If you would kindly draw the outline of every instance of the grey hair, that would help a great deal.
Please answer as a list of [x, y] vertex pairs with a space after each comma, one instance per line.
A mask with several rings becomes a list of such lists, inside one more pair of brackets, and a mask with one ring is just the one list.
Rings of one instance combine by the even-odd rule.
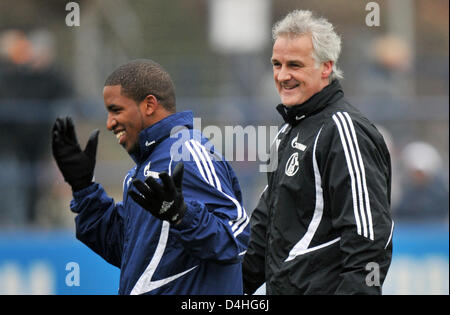
[[332, 72], [330, 76], [330, 81], [343, 78], [343, 73], [336, 65], [338, 59], [341, 51], [341, 37], [335, 33], [333, 25], [324, 18], [316, 18], [311, 11], [305, 10], [294, 10], [288, 14], [274, 25], [272, 31], [273, 40], [276, 41], [277, 38], [281, 36], [293, 36], [310, 35], [314, 49], [312, 55], [318, 64], [328, 61], [333, 61]]

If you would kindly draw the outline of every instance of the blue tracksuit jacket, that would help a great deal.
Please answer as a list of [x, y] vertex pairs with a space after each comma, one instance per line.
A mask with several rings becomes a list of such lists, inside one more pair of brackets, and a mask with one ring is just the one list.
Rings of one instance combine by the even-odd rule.
[[[191, 111], [174, 114], [143, 130], [139, 136], [140, 154], [131, 156], [137, 165], [127, 173], [123, 185], [123, 201], [115, 203], [106, 193], [102, 186], [96, 183], [80, 191], [74, 193], [74, 198], [71, 202], [71, 210], [78, 214], [75, 219], [77, 238], [110, 263], [121, 269], [119, 294], [242, 294], [241, 261], [246, 250], [249, 236], [248, 217], [242, 205], [242, 198], [238, 180], [229, 164], [216, 153], [208, 141], [199, 131], [193, 130], [193, 116]], [[152, 216], [149, 212], [143, 209], [128, 196], [131, 181], [136, 178], [143, 180], [150, 175], [158, 179], [158, 173], [165, 171], [171, 174], [175, 166], [181, 159], [184, 163], [183, 194], [188, 209], [180, 225], [173, 226]]]

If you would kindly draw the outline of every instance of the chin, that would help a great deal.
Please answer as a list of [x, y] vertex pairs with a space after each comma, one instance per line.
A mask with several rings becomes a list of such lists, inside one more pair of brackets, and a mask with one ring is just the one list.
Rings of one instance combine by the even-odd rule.
[[283, 99], [281, 100], [284, 105], [288, 107], [290, 106], [294, 106], [295, 105], [300, 104], [298, 101], [290, 99]]
[[286, 106], [293, 106], [298, 105], [303, 103], [308, 100], [303, 96], [300, 96], [296, 97], [292, 97], [281, 99], [282, 103]]
[[139, 147], [138, 145], [134, 145], [130, 147], [126, 147], [124, 144], [123, 148], [124, 147], [126, 151], [130, 154], [137, 154], [139, 151]]
[[299, 102], [302, 98], [301, 95], [296, 94], [298, 95], [290, 94], [287, 95], [283, 93], [280, 96], [281, 102], [286, 106], [291, 106], [296, 105], [301, 103]]

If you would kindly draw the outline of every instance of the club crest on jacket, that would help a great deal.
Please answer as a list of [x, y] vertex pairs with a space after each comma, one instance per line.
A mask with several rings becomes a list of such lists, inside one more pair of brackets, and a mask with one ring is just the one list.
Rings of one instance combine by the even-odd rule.
[[299, 169], [299, 165], [298, 152], [296, 152], [291, 155], [286, 164], [285, 172], [287, 176], [292, 176], [296, 174]]

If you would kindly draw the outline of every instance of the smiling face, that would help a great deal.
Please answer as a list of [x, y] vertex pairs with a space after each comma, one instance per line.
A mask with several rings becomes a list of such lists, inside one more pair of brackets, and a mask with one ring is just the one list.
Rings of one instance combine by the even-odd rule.
[[138, 104], [132, 99], [121, 94], [121, 85], [115, 85], [113, 86], [105, 86], [103, 92], [104, 102], [108, 113], [107, 122], [107, 129], [114, 132], [120, 144], [126, 149], [128, 153], [133, 153], [138, 147], [139, 134], [146, 126], [144, 118], [145, 116], [145, 102]]
[[308, 35], [301, 35], [299, 36], [281, 36], [277, 38], [274, 44], [272, 57], [273, 73], [275, 83], [282, 102], [285, 106], [291, 106], [304, 103], [312, 96], [320, 91], [329, 84], [329, 76], [332, 70], [332, 61], [321, 63], [318, 67], [316, 60], [312, 57], [313, 49], [312, 38]]

